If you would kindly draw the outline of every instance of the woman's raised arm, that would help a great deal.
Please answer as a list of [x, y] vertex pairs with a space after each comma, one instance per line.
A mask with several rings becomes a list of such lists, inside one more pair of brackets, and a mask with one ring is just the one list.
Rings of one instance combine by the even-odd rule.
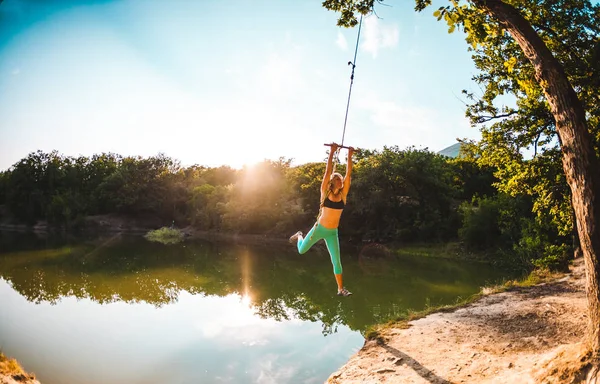
[[324, 176], [322, 181], [321, 190], [321, 200], [323, 200], [325, 196], [333, 169], [333, 157], [339, 147], [339, 145], [333, 142], [330, 146], [330, 150], [328, 159]]
[[345, 199], [347, 195], [350, 188], [351, 181], [351, 177], [353, 166], [352, 157], [354, 152], [354, 148], [353, 147], [349, 147], [348, 149], [347, 162], [346, 170], [346, 174], [344, 178], [343, 189], [343, 195], [344, 199]]

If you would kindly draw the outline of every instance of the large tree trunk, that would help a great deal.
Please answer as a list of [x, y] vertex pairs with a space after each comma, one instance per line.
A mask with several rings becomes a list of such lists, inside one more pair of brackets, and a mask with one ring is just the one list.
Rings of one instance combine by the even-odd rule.
[[531, 26], [515, 8], [499, 0], [471, 0], [474, 5], [486, 11], [504, 27], [518, 43], [526, 56], [534, 66], [536, 78], [543, 89], [556, 122], [556, 129], [561, 141], [563, 168], [572, 193], [572, 203], [575, 214], [579, 238], [585, 261], [589, 319], [589, 328], [588, 339], [594, 358], [600, 357], [600, 300], [599, 281], [600, 229], [597, 224], [600, 217], [600, 205], [595, 201], [600, 182], [598, 161], [592, 145], [592, 137], [588, 130], [584, 110], [561, 65]]

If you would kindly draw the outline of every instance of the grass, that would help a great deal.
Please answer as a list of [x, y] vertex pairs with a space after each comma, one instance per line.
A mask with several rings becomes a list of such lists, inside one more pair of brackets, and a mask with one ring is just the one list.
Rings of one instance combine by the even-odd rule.
[[27, 374], [16, 360], [11, 358], [6, 357], [3, 353], [0, 352], [0, 375], [10, 376], [11, 377], [18, 381], [27, 381], [25, 380], [35, 379], [34, 375]]
[[396, 328], [405, 329], [410, 327], [409, 322], [422, 318], [434, 313], [445, 312], [452, 312], [460, 308], [468, 305], [478, 300], [482, 297], [491, 294], [504, 292], [516, 287], [529, 287], [555, 280], [565, 275], [564, 273], [552, 272], [546, 269], [538, 269], [533, 271], [526, 277], [520, 280], [508, 280], [501, 284], [494, 286], [482, 288], [480, 292], [465, 298], [458, 298], [454, 304], [434, 306], [430, 306], [428, 302], [423, 310], [417, 311], [409, 309], [403, 314], [385, 323], [372, 326], [367, 329], [364, 336], [368, 340], [375, 340], [381, 343], [385, 341], [382, 335], [385, 330], [391, 328]]
[[485, 287], [481, 290], [483, 294], [489, 294], [502, 292], [510, 290], [511, 288], [524, 287], [529, 287], [549, 282], [557, 279], [565, 275], [565, 273], [559, 272], [553, 272], [547, 269], [535, 269], [526, 277], [520, 280], [508, 280], [501, 284], [490, 287]]
[[175, 244], [183, 241], [184, 235], [180, 230], [166, 227], [162, 227], [162, 228], [155, 230], [150, 231], [144, 236], [147, 240], [155, 242], [159, 242], [165, 244]]

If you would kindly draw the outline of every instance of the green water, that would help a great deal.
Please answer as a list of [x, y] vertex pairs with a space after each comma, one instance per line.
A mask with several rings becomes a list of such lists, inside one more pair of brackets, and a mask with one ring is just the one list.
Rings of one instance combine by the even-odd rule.
[[323, 246], [317, 246], [304, 255], [298, 255], [293, 245], [249, 245], [189, 240], [177, 245], [151, 243], [140, 236], [109, 236], [87, 240], [69, 241], [0, 231], [0, 347], [5, 354], [15, 357], [44, 384], [75, 383], [321, 383], [363, 345], [363, 333], [370, 326], [411, 309], [419, 310], [427, 305], [448, 304], [479, 291], [480, 287], [515, 275], [485, 265], [422, 257], [366, 257], [362, 249], [342, 246], [345, 286], [355, 294], [344, 299], [335, 295], [336, 287], [328, 254]]

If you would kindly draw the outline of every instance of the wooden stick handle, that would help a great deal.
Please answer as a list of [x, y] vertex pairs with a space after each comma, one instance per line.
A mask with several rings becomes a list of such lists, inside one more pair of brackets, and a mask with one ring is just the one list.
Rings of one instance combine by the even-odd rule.
[[[351, 147], [338, 145], [339, 148], [343, 148], [348, 149]], [[324, 146], [330, 146], [333, 144], [324, 144]]]

